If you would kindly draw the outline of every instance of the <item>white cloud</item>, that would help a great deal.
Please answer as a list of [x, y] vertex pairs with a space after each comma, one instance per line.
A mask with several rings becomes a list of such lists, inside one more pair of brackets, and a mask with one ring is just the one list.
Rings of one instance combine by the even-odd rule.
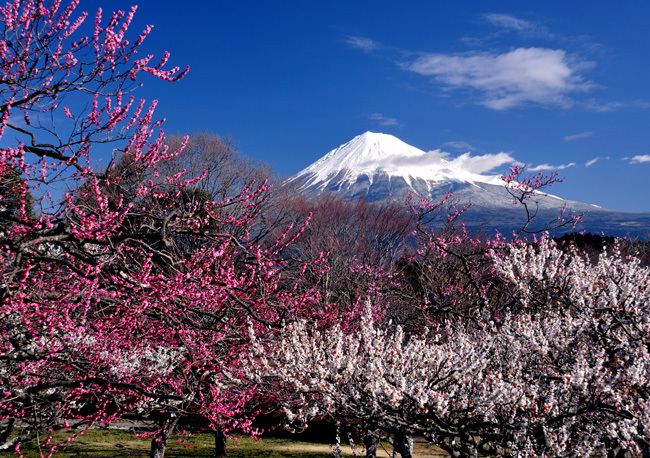
[[384, 126], [399, 126], [400, 122], [395, 118], [388, 117], [380, 113], [373, 113], [368, 116], [369, 119], [376, 121], [381, 125]]
[[465, 153], [451, 160], [450, 162], [453, 166], [463, 170], [467, 170], [474, 173], [480, 174], [485, 173], [505, 164], [511, 164], [515, 162], [515, 159], [508, 154], [503, 152], [495, 154], [489, 154], [473, 156], [469, 153]]
[[389, 165], [395, 167], [431, 167], [445, 169], [445, 168], [480, 175], [487, 173], [505, 164], [519, 163], [510, 154], [502, 152], [495, 154], [489, 154], [473, 156], [468, 152], [456, 157], [451, 157], [450, 153], [437, 149], [429, 151], [421, 156], [403, 156], [393, 155], [385, 159], [384, 165]]
[[370, 52], [377, 49], [380, 46], [377, 42], [369, 38], [363, 37], [353, 36], [349, 36], [346, 42], [353, 47], [360, 49], [366, 52]]
[[592, 137], [595, 133], [591, 131], [585, 131], [587, 132], [583, 132], [576, 134], [563, 137], [565, 141], [571, 141], [579, 139], [584, 138]]
[[438, 149], [436, 150], [430, 151], [422, 155], [414, 156], [392, 155], [382, 160], [385, 164], [389, 164], [392, 166], [415, 166], [419, 167], [438, 166], [448, 166], [448, 160], [449, 154]]
[[471, 151], [472, 151], [476, 150], [476, 148], [468, 143], [464, 141], [450, 141], [442, 144], [442, 146], [458, 150]]
[[518, 162], [509, 154], [504, 152], [494, 154], [489, 154], [473, 156], [468, 152], [456, 157], [451, 157], [449, 153], [437, 149], [428, 152], [422, 159], [427, 161], [428, 164], [443, 164], [449, 167], [477, 174], [481, 174], [486, 173], [496, 168], [505, 164], [510, 164]]
[[572, 167], [573, 167], [577, 164], [573, 162], [570, 162], [572, 163], [557, 165], [553, 165], [547, 164], [547, 163], [532, 167], [527, 167], [526, 170], [533, 172], [545, 170], [551, 170], [553, 171], [566, 169]]
[[631, 164], [640, 163], [650, 162], [650, 155], [637, 155], [630, 158], [622, 158], [628, 160], [629, 160]]
[[431, 76], [451, 89], [466, 88], [474, 89], [480, 93], [481, 104], [496, 110], [503, 110], [531, 102], [546, 105], [568, 107], [573, 103], [568, 95], [573, 92], [586, 91], [592, 88], [593, 84], [584, 80], [578, 72], [592, 64], [576, 62], [563, 50], [540, 48], [519, 48], [503, 54], [478, 53], [458, 54], [426, 54], [409, 63], [402, 64], [402, 68], [427, 76]]

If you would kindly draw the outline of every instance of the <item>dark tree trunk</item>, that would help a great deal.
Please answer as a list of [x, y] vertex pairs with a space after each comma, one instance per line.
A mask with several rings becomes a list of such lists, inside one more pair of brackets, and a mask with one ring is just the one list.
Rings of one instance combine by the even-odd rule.
[[379, 443], [379, 438], [374, 434], [368, 432], [364, 437], [364, 444], [366, 452], [365, 455], [368, 458], [376, 458], [376, 455]]
[[227, 438], [221, 430], [214, 431], [215, 443], [215, 458], [223, 457], [227, 455]]
[[407, 434], [397, 433], [394, 439], [394, 452], [399, 453], [402, 458], [412, 458], [413, 446], [413, 441], [412, 437], [405, 435]]
[[167, 444], [167, 437], [162, 437], [161, 433], [152, 439], [151, 445], [150, 458], [164, 458]]
[[178, 416], [173, 419], [169, 419], [165, 420], [160, 429], [154, 438], [152, 439], [151, 444], [150, 458], [164, 458], [169, 437], [172, 433], [178, 421]]

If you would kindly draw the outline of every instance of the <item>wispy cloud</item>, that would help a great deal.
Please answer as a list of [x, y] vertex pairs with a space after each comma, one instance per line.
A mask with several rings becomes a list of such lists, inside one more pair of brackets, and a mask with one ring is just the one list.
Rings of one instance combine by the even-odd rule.
[[607, 157], [596, 157], [586, 162], [584, 166], [589, 167], [597, 162], [601, 160], [609, 160], [609, 159], [608, 155]]
[[628, 160], [632, 164], [650, 162], [650, 155], [635, 155], [637, 156], [623, 158], [624, 160]]
[[526, 170], [533, 172], [545, 170], [561, 170], [576, 166], [576, 163], [572, 162], [571, 163], [558, 165], [553, 165], [547, 164], [547, 163], [532, 167], [527, 167]]
[[345, 42], [355, 48], [361, 49], [366, 52], [370, 52], [379, 48], [379, 44], [376, 41], [366, 37], [353, 36], [349, 36]]
[[595, 133], [591, 131], [585, 131], [587, 132], [583, 132], [576, 134], [563, 137], [564, 141], [571, 141], [584, 138], [592, 137]]
[[531, 35], [540, 36], [548, 38], [552, 38], [554, 37], [547, 28], [539, 24], [507, 14], [488, 13], [483, 15], [483, 19], [489, 23], [497, 27], [510, 30], [513, 30], [526, 35]]
[[483, 15], [484, 19], [493, 24], [500, 27], [522, 31], [528, 31], [535, 28], [531, 22], [517, 18], [511, 15], [505, 14], [488, 13]]
[[448, 89], [460, 89], [467, 88], [475, 90], [479, 93], [480, 103], [495, 110], [502, 110], [530, 103], [565, 107], [569, 107], [573, 103], [568, 94], [587, 91], [593, 87], [592, 83], [584, 80], [579, 72], [593, 64], [586, 62], [579, 62], [568, 55], [564, 50], [540, 48], [519, 48], [503, 54], [480, 53], [476, 52], [463, 54], [425, 54], [414, 61], [402, 64], [402, 68], [427, 76], [433, 76], [435, 80], [448, 86]]
[[368, 118], [372, 120], [377, 121], [380, 125], [385, 126], [398, 126], [402, 124], [395, 118], [388, 117], [380, 113], [373, 113], [369, 115], [368, 114]]
[[601, 113], [610, 112], [617, 110], [625, 106], [625, 104], [620, 102], [612, 102], [602, 103], [593, 99], [591, 99], [586, 102], [585, 106], [589, 110]]
[[476, 148], [470, 144], [464, 141], [450, 141], [442, 144], [441, 146], [451, 148], [457, 150], [469, 151], [473, 151], [477, 149]]

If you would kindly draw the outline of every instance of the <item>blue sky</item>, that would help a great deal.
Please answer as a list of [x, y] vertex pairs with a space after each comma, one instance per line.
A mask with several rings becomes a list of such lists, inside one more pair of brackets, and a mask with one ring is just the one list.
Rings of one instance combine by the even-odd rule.
[[[172, 134], [205, 131], [232, 136], [244, 154], [271, 163], [281, 176], [291, 176], [341, 144], [366, 131], [389, 133], [425, 151], [440, 149], [452, 158], [468, 152], [481, 164], [495, 165], [491, 173], [504, 173], [511, 162], [528, 163], [529, 170], [558, 171], [567, 181], [552, 190], [553, 194], [614, 209], [630, 211], [650, 211], [650, 2], [560, 1], [535, 2], [517, 1], [486, 2], [390, 1], [182, 1], [140, 1], [133, 32], [138, 32], [146, 23], [155, 25], [144, 46], [159, 57], [167, 49], [173, 65], [191, 65], [186, 79], [170, 85], [147, 78], [137, 96], [159, 100], [157, 115], [166, 117], [165, 131]], [[99, 5], [107, 9], [131, 7], [132, 2], [81, 0], [80, 9], [94, 12]]]

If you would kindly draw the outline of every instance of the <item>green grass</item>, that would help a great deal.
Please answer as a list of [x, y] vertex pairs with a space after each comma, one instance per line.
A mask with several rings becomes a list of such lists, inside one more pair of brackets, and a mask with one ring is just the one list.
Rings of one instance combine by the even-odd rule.
[[[145, 438], [137, 438], [131, 431], [91, 429], [74, 441], [61, 448], [55, 458], [85, 457], [94, 458], [130, 458], [134, 457], [147, 458], [150, 447], [150, 440]], [[285, 439], [267, 438], [258, 441], [245, 437], [227, 441], [228, 458], [331, 458], [332, 454], [327, 444], [316, 444]], [[185, 443], [180, 442], [177, 435], [169, 440], [166, 456], [170, 458], [191, 457], [214, 457], [214, 437], [209, 434], [199, 434], [183, 438]], [[434, 447], [417, 443], [414, 457], [428, 458], [448, 456]], [[36, 442], [22, 444], [21, 450], [26, 458], [35, 458], [41, 456]], [[55, 434], [54, 441], [64, 441], [71, 434], [64, 431]], [[350, 448], [345, 446], [343, 455], [352, 456]], [[18, 456], [15, 452], [9, 452], [2, 455], [13, 458]], [[391, 456], [386, 452], [380, 452], [377, 457], [386, 457]], [[357, 450], [357, 456], [363, 456], [361, 450]], [[44, 452], [50, 451], [44, 448]]]

